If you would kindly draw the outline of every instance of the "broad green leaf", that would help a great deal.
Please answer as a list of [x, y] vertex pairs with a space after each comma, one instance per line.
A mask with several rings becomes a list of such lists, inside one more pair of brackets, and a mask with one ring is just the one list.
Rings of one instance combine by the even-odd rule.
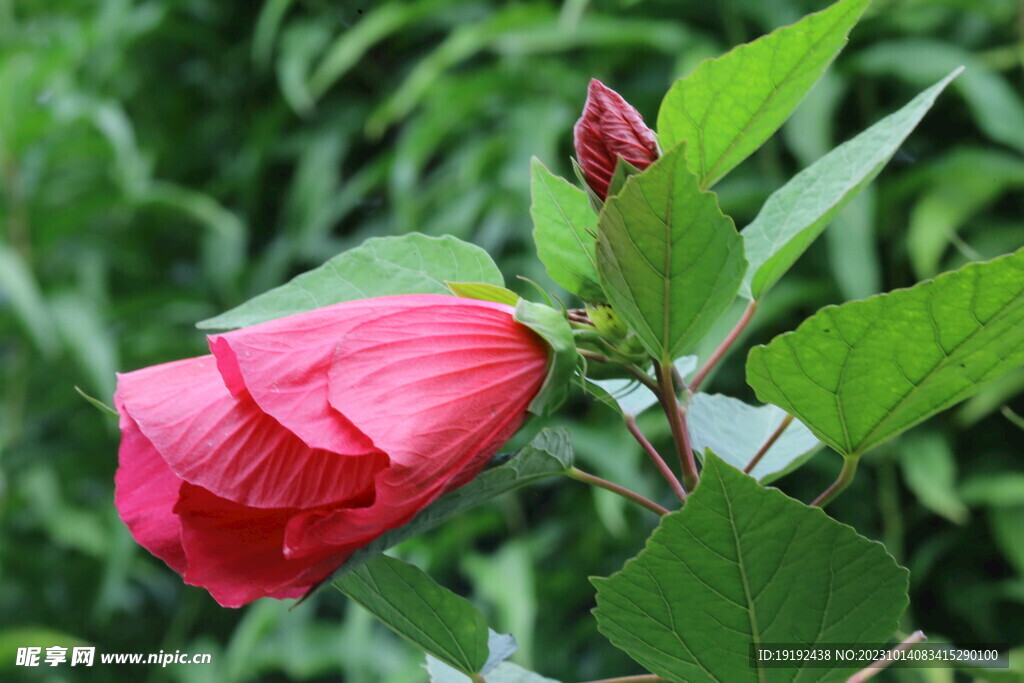
[[688, 159], [703, 188], [709, 188], [764, 143], [784, 122], [847, 42], [847, 36], [871, 0], [841, 0], [825, 10], [809, 15], [792, 25], [781, 28], [748, 44], [740, 45], [722, 57], [702, 62], [691, 74], [675, 82], [666, 95], [659, 110], [657, 125], [661, 145], [667, 150], [682, 141], [689, 141]]
[[779, 336], [766, 345], [751, 349], [746, 366], [747, 380], [760, 400], [778, 405], [804, 422], [821, 439], [844, 456], [860, 454], [974, 393], [985, 383], [1024, 364], [1024, 249], [988, 262], [972, 264], [912, 287], [837, 306], [823, 308], [793, 331]]
[[746, 253], [750, 263], [741, 293], [752, 299], [760, 299], [796, 261], [829, 224], [838, 211], [877, 175], [930, 108], [939, 94], [957, 74], [957, 70], [916, 97], [900, 110], [883, 119], [854, 138], [836, 148], [800, 173], [768, 199], [755, 220], [742, 231]]
[[764, 488], [708, 451], [701, 481], [682, 510], [664, 516], [642, 552], [611, 577], [591, 579], [597, 589], [596, 615], [599, 631], [648, 670], [673, 681], [739, 683], [748, 682], [833, 680], [854, 669], [798, 668], [752, 668], [749, 648], [760, 643], [883, 643], [892, 635], [907, 604], [908, 572], [896, 564], [881, 544], [863, 538], [850, 528], [772, 488]]
[[[589, 383], [598, 389], [597, 397], [621, 414], [637, 416], [659, 402], [657, 396], [645, 386], [633, 379], [588, 379]], [[698, 362], [697, 356], [685, 356], [676, 360], [674, 364], [681, 377], [686, 378], [696, 370]]]
[[696, 177], [687, 169], [685, 143], [671, 150], [641, 174], [628, 179], [621, 193], [607, 200], [599, 220], [597, 251], [599, 274], [610, 303], [636, 333], [646, 350], [659, 361], [668, 362], [694, 346], [733, 301], [745, 270], [742, 242], [731, 219], [721, 213], [716, 195], [699, 189]]
[[962, 524], [967, 520], [968, 510], [956, 491], [957, 469], [955, 456], [947, 439], [937, 432], [916, 430], [903, 436], [899, 443], [900, 465], [905, 483], [925, 507], [957, 524]]
[[[503, 664], [509, 657], [517, 651], [517, 645], [515, 637], [510, 634], [500, 634], [488, 628], [488, 657], [486, 662], [479, 673], [487, 675], [488, 681], [504, 680], [500, 675]], [[429, 674], [431, 683], [473, 683], [469, 677], [433, 656], [426, 654], [426, 667]]]
[[499, 454], [492, 462], [501, 462], [485, 470], [464, 486], [446, 494], [420, 512], [404, 525], [378, 536], [374, 541], [355, 552], [338, 571], [336, 578], [370, 561], [398, 543], [435, 527], [444, 521], [495, 497], [525, 485], [563, 474], [572, 464], [571, 439], [565, 429], [543, 429], [528, 444], [505, 461]]
[[[693, 449], [700, 452], [709, 449], [728, 463], [742, 471], [787, 416], [784, 411], [772, 405], [756, 407], [726, 395], [698, 393], [692, 397], [687, 412], [687, 421]], [[773, 481], [803, 464], [820, 446], [818, 439], [799, 421], [793, 420], [759, 461], [750, 474], [756, 479], [765, 482]]]
[[567, 396], [572, 375], [575, 370], [578, 357], [572, 330], [563, 313], [542, 304], [535, 303], [520, 298], [515, 306], [514, 319], [534, 331], [549, 344], [549, 353], [548, 372], [540, 389], [529, 405], [529, 411], [535, 414], [544, 415], [550, 414], [562, 404]]
[[368, 239], [360, 246], [337, 255], [319, 267], [297, 276], [287, 283], [258, 296], [225, 313], [198, 323], [199, 329], [230, 329], [247, 326], [341, 302], [390, 295], [422, 293], [451, 294], [447, 282], [476, 282], [504, 286], [503, 278], [488, 254], [480, 248], [452, 237], [429, 237], [415, 232], [400, 236]]
[[470, 602], [441, 586], [420, 569], [395, 558], [382, 555], [333, 582], [339, 590], [372, 613], [393, 631], [425, 651], [464, 673], [475, 674], [483, 668], [488, 658], [488, 631], [484, 617]]
[[535, 157], [532, 163], [531, 190], [532, 201], [530, 210], [534, 225], [533, 237], [537, 247], [537, 253], [552, 280], [586, 301], [603, 301], [605, 297], [599, 282], [594, 251], [597, 219], [586, 193], [562, 178], [553, 174]]

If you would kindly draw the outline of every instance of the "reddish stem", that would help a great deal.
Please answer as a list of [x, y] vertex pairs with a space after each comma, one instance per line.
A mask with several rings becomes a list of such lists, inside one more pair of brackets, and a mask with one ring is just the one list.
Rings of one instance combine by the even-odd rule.
[[639, 429], [634, 416], [625, 414], [624, 418], [627, 428], [641, 446], [652, 462], [661, 473], [681, 502], [685, 502], [687, 495], [680, 482], [662, 457]]
[[881, 658], [875, 661], [856, 674], [847, 679], [847, 683], [862, 683], [875, 676], [895, 661], [895, 653], [900, 652], [921, 641], [926, 640], [926, 636], [922, 631], [918, 630], [889, 651], [890, 656]]
[[777, 441], [793, 419], [792, 415], [787, 414], [780, 424], [778, 428], [773, 432], [744, 469], [744, 473], [749, 474], [763, 457]]
[[617, 494], [650, 510], [659, 516], [668, 514], [669, 510], [633, 491], [622, 486], [583, 471], [575, 467], [571, 467], [566, 471], [566, 475], [575, 480], [605, 489]]
[[710, 372], [720, 360], [737, 339], [749, 323], [757, 309], [757, 302], [750, 301], [738, 322], [695, 375], [691, 381], [689, 387], [692, 392], [696, 392], [699, 387]]
[[676, 446], [682, 474], [682, 484], [685, 491], [692, 491], [699, 480], [696, 463], [691, 445], [686, 423], [685, 411], [679, 404], [675, 391], [671, 369], [671, 363], [658, 363], [654, 364], [660, 391], [656, 392], [669, 423]]

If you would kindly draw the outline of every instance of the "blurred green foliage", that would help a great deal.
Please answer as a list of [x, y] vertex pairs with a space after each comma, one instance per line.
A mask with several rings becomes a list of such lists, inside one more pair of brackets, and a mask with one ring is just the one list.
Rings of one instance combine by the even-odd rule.
[[[530, 245], [529, 158], [533, 156], [570, 178], [571, 129], [592, 76], [620, 91], [653, 123], [663, 91], [698, 62], [826, 5], [823, 0], [724, 0], [714, 3], [629, 0], [520, 1], [480, 0], [266, 0], [262, 3], [218, 3], [211, 0], [0, 0], [0, 645], [0, 675], [103, 680], [114, 669], [11, 671], [12, 647], [44, 629], [48, 639], [94, 643], [100, 652], [211, 651], [213, 665], [137, 669], [147, 680], [226, 681], [317, 678], [361, 682], [422, 680], [421, 656], [329, 590], [293, 611], [269, 599], [239, 611], [223, 610], [135, 545], [111, 505], [117, 426], [74, 392], [75, 385], [109, 403], [115, 372], [204, 352], [204, 339], [192, 326], [371, 236], [417, 231], [468, 238], [495, 254], [509, 279], [518, 273], [550, 286]], [[1024, 243], [1024, 10], [1016, 0], [876, 0], [842, 56], [777, 137], [718, 186], [724, 210], [744, 226], [770, 192], [834, 145], [873, 123], [960, 63], [968, 67], [876, 183], [876, 190], [860, 196], [771, 294], [739, 348], [767, 341], [824, 305], [909, 284], [972, 259], [990, 258]], [[1021, 463], [1024, 372], [1019, 372], [867, 458], [856, 484], [829, 510], [887, 548], [913, 571], [907, 627], [960, 640], [1024, 643], [1024, 470]], [[654, 520], [611, 496], [567, 481], [505, 497], [402, 546], [399, 552], [486, 610], [493, 628], [516, 633], [520, 646], [515, 662], [569, 681], [638, 672], [636, 666], [596, 634], [588, 575], [607, 575], [638, 550]], [[555, 422], [572, 425], [579, 460], [596, 473], [666, 501], [671, 497], [605, 408], [579, 401]], [[777, 485], [806, 501], [832, 480], [839, 458], [825, 452]], [[711, 387], [750, 399], [736, 351]], [[952, 681], [949, 671], [892, 673], [890, 680]], [[667, 433], [654, 416], [644, 428], [663, 440]]]

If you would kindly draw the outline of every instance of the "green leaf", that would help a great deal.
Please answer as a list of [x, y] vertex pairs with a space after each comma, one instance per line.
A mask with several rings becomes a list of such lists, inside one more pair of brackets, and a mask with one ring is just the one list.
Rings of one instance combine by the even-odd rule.
[[395, 558], [383, 555], [333, 582], [339, 590], [372, 613], [393, 631], [418, 647], [464, 673], [475, 674], [483, 668], [488, 658], [488, 629], [483, 615], [467, 600], [442, 587], [420, 569]]
[[967, 519], [969, 512], [956, 491], [957, 468], [955, 456], [948, 441], [939, 433], [916, 430], [903, 436], [899, 444], [901, 469], [905, 483], [925, 507], [957, 524], [963, 524]]
[[634, 331], [648, 352], [659, 361], [668, 362], [694, 346], [733, 301], [746, 268], [741, 241], [732, 221], [720, 211], [716, 195], [699, 189], [696, 177], [686, 167], [686, 145], [681, 143], [640, 174], [628, 179], [621, 193], [607, 200], [598, 223], [597, 266], [609, 302]]
[[572, 447], [568, 432], [563, 429], [543, 429], [527, 445], [505, 461], [500, 454], [491, 461], [502, 463], [490, 467], [462, 487], [446, 494], [427, 507], [404, 525], [378, 536], [374, 541], [355, 552], [338, 571], [335, 576], [340, 577], [379, 556], [387, 549], [407, 539], [425, 532], [447, 520], [495, 497], [525, 485], [562, 474], [572, 465]]
[[781, 28], [748, 44], [740, 45], [722, 57], [702, 62], [691, 74], [675, 82], [666, 95], [659, 110], [657, 125], [661, 145], [667, 150], [682, 141], [689, 141], [688, 159], [703, 188], [709, 188], [764, 143], [784, 122], [847, 42], [847, 36], [871, 0], [841, 0], [825, 10], [809, 15], [792, 25]]
[[752, 348], [746, 364], [747, 380], [760, 400], [778, 405], [804, 422], [821, 439], [843, 455], [858, 455], [975, 393], [984, 384], [1024, 364], [1024, 249], [991, 261], [969, 265], [912, 287], [837, 306], [823, 308], [793, 331], [776, 337], [767, 345]]
[[504, 286], [502, 275], [484, 249], [449, 236], [433, 237], [415, 233], [400, 236], [372, 238], [355, 248], [337, 255], [319, 267], [297, 276], [287, 283], [258, 296], [225, 313], [198, 323], [199, 329], [234, 329], [346, 301], [390, 295], [422, 293], [450, 294], [447, 282], [476, 282]]
[[571, 378], [576, 366], [578, 357], [572, 330], [564, 314], [543, 304], [534, 303], [524, 299], [519, 299], [513, 316], [516, 321], [530, 328], [545, 340], [550, 347], [548, 373], [538, 393], [530, 403], [529, 411], [535, 414], [544, 415], [550, 414], [563, 403], [568, 394]]
[[742, 231], [747, 257], [750, 263], [742, 290], [744, 296], [758, 300], [796, 261], [828, 225], [839, 210], [876, 176], [931, 107], [939, 94], [958, 73], [958, 69], [916, 97], [900, 110], [883, 119], [854, 138], [836, 148], [800, 173], [768, 199], [755, 220]]
[[597, 217], [585, 192], [550, 171], [535, 157], [532, 163], [531, 191], [532, 201], [530, 210], [534, 225], [533, 235], [538, 255], [552, 280], [586, 301], [599, 302], [605, 299], [597, 273], [595, 253], [595, 232]]
[[[693, 449], [700, 452], [709, 449], [728, 463], [742, 471], [786, 417], [786, 412], [772, 405], [755, 407], [726, 395], [698, 393], [692, 397], [687, 412], [687, 421]], [[764, 482], [773, 481], [803, 464], [820, 446], [818, 439], [799, 421], [793, 420], [787, 427], [750, 473], [754, 478]]]
[[465, 298], [489, 301], [515, 306], [520, 299], [519, 295], [505, 288], [486, 283], [464, 282], [448, 282], [447, 284], [451, 292], [457, 296]]
[[674, 681], [729, 683], [837, 679], [843, 667], [806, 669], [757, 669], [750, 665], [750, 645], [762, 643], [882, 643], [892, 635], [907, 604], [908, 572], [896, 564], [881, 544], [863, 538], [850, 528], [774, 489], [764, 488], [708, 451], [700, 483], [682, 510], [664, 516], [642, 552], [611, 577], [591, 579], [597, 589], [596, 615], [599, 631], [648, 670]]
[[[510, 634], [500, 634], [488, 628], [488, 658], [480, 673], [487, 675], [488, 681], [497, 680], [501, 670], [502, 663], [518, 650], [515, 637]], [[429, 674], [431, 683], [472, 683], [470, 678], [437, 658], [426, 654], [426, 667]]]

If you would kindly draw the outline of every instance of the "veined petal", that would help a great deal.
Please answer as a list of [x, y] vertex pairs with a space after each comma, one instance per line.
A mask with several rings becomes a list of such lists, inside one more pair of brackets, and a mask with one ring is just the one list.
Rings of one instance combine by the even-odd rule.
[[186, 570], [186, 560], [180, 538], [180, 520], [173, 512], [183, 482], [171, 470], [152, 444], [142, 433], [135, 422], [123, 409], [121, 402], [115, 396], [115, 402], [120, 413], [121, 444], [119, 450], [119, 466], [115, 476], [115, 505], [120, 516], [137, 542], [181, 575]]
[[582, 115], [574, 127], [574, 141], [578, 161], [589, 186], [602, 199], [606, 197], [619, 157], [642, 171], [660, 156], [654, 132], [645, 125], [639, 112], [617, 93], [596, 79], [592, 79], [588, 88], [588, 94]]
[[347, 418], [330, 407], [327, 398], [327, 376], [336, 343], [353, 327], [376, 315], [378, 299], [342, 303], [274, 320], [222, 334], [209, 336], [208, 340], [221, 374], [231, 393], [237, 396], [248, 393], [260, 408], [294, 433], [310, 447], [331, 451], [344, 455], [360, 455], [375, 452], [372, 442], [350, 423]]
[[542, 384], [547, 368], [547, 347], [533, 332], [513, 320], [510, 306], [480, 302], [452, 306], [446, 302], [382, 315], [353, 329], [339, 343], [330, 374], [330, 402], [391, 456], [392, 466], [377, 479], [375, 503], [367, 508], [314, 512], [293, 519], [285, 542], [289, 552], [299, 555], [323, 545], [364, 544], [384, 531], [403, 524], [442, 493], [471, 479], [522, 423], [528, 405]]
[[218, 603], [226, 607], [237, 607], [261, 597], [296, 597], [325, 577], [345, 560], [352, 551], [321, 546], [317, 553], [298, 559], [286, 558], [283, 553], [284, 531], [289, 520], [299, 511], [295, 508], [259, 509], [244, 506], [219, 497], [200, 487], [184, 483], [175, 511], [181, 520], [184, 551], [188, 558], [188, 569], [183, 574], [186, 583], [206, 588]]
[[310, 447], [262, 411], [248, 395], [232, 396], [219, 374], [213, 357], [209, 355], [146, 368], [118, 376], [118, 395], [123, 408], [177, 476], [217, 495], [240, 504], [258, 508], [311, 507], [358, 498], [372, 490], [374, 477], [389, 464], [387, 456], [380, 452], [365, 453], [365, 439], [354, 444], [357, 455], [350, 456]]

